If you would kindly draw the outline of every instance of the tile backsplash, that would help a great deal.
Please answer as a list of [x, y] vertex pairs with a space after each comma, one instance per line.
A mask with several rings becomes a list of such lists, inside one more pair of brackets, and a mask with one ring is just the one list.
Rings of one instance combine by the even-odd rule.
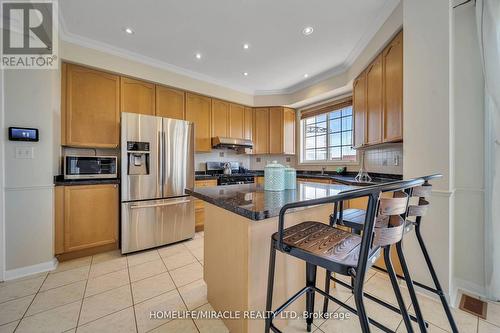
[[250, 159], [250, 169], [255, 170], [263, 170], [265, 166], [269, 163], [273, 161], [277, 161], [278, 163], [286, 166], [289, 165], [296, 168], [296, 159], [295, 155], [252, 155]]
[[369, 172], [392, 174], [403, 174], [403, 147], [401, 142], [396, 144], [390, 144], [379, 147], [369, 149], [365, 150], [365, 169]]
[[195, 153], [195, 171], [206, 171], [206, 162], [218, 161], [221, 162], [231, 162], [235, 161], [240, 163], [244, 168], [250, 168], [250, 155], [240, 154], [233, 150], [229, 149], [215, 149], [210, 152], [204, 153]]

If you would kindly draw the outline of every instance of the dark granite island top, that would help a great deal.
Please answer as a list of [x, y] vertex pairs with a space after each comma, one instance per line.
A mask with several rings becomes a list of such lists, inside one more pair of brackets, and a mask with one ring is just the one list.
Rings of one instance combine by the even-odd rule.
[[322, 198], [335, 195], [341, 192], [357, 188], [356, 186], [335, 184], [305, 183], [298, 182], [296, 190], [274, 191], [265, 191], [263, 185], [257, 184], [228, 185], [224, 186], [196, 188], [192, 190], [186, 189], [186, 193], [204, 201], [252, 220], [262, 220], [278, 216], [280, 209], [287, 203], [304, 201], [306, 200]]

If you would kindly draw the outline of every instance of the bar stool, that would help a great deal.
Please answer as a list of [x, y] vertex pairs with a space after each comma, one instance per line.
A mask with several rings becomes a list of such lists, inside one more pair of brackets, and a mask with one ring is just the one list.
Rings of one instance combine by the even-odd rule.
[[[428, 325], [424, 319], [419, 305], [414, 286], [416, 285], [438, 295], [443, 307], [451, 328], [454, 333], [459, 331], [456, 324], [433, 266], [429, 255], [422, 237], [420, 229], [422, 218], [426, 213], [430, 204], [427, 198], [431, 195], [432, 187], [428, 180], [443, 177], [440, 175], [423, 176], [424, 184], [408, 189], [407, 192], [412, 197], [418, 198], [418, 203], [415, 205], [410, 204], [405, 217], [406, 221], [405, 234], [415, 227], [415, 233], [420, 247], [432, 278], [435, 288], [416, 282], [412, 280], [404, 254], [402, 246], [402, 241], [396, 242], [396, 249], [403, 273], [403, 276], [396, 276], [405, 280], [414, 309], [416, 317], [410, 316], [412, 320], [417, 321], [421, 332], [427, 332]], [[336, 214], [337, 218], [334, 222], [351, 228], [357, 235], [363, 228], [363, 217], [366, 211], [358, 209], [346, 209], [342, 215]], [[397, 308], [366, 293], [365, 296], [394, 311], [399, 312]], [[343, 282], [331, 277], [331, 279], [347, 287]], [[328, 300], [325, 298], [324, 306], [328, 307]]]
[[[389, 252], [385, 249], [400, 240], [403, 235], [405, 223], [400, 215], [405, 213], [408, 205], [408, 195], [401, 190], [423, 184], [423, 179], [409, 180], [344, 192], [331, 197], [287, 204], [280, 210], [278, 226], [278, 232], [272, 235], [268, 277], [268, 284], [266, 308], [267, 313], [265, 331], [281, 332], [272, 322], [275, 317], [306, 292], [307, 329], [309, 333], [313, 322], [314, 302], [314, 294], [317, 292], [357, 315], [363, 332], [370, 332], [370, 323], [386, 332], [393, 331], [367, 316], [363, 300], [363, 286], [366, 272], [379, 256], [382, 248], [389, 268], [391, 266]], [[363, 234], [360, 236], [323, 223], [312, 221], [303, 222], [289, 228], [284, 229], [284, 217], [287, 210], [302, 207], [340, 202], [361, 197], [368, 197], [368, 204], [363, 225]], [[275, 310], [271, 312], [274, 281], [275, 259], [277, 250], [302, 260], [306, 261], [306, 286], [300, 290], [283, 304]], [[354, 281], [354, 289], [355, 309], [315, 286], [317, 266], [323, 267], [329, 272], [334, 272], [353, 277]], [[403, 318], [409, 332], [413, 332], [405, 305], [395, 278], [393, 275], [393, 285]], [[380, 198], [381, 189], [396, 191], [398, 196], [392, 198]]]

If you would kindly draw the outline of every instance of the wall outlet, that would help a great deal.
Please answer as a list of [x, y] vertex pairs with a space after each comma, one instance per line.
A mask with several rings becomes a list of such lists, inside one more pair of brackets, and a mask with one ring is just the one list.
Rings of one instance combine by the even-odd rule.
[[388, 163], [387, 159], [384, 159], [382, 163], [383, 166], [387, 166], [388, 164]]
[[291, 162], [291, 158], [290, 157], [286, 157], [286, 162], [289, 162], [287, 163]]
[[399, 166], [400, 162], [400, 157], [399, 155], [395, 155], [394, 158], [393, 162], [394, 166]]
[[257, 163], [260, 163], [261, 162], [261, 158], [259, 157], [257, 157], [256, 160]]
[[219, 157], [224, 157], [224, 152], [219, 152]]
[[34, 147], [16, 147], [15, 150], [15, 158], [18, 159], [33, 159], [34, 157]]

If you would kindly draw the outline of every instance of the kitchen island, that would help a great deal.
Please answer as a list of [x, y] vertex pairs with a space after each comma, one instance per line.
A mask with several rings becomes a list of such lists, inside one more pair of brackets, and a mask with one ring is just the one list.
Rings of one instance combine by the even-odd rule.
[[[277, 192], [264, 191], [262, 185], [255, 184], [233, 185], [187, 190], [188, 194], [205, 201], [204, 279], [207, 285], [207, 293], [208, 301], [216, 311], [233, 311], [233, 315], [240, 315], [240, 318], [223, 319], [231, 333], [246, 332], [262, 332], [264, 328], [264, 320], [258, 317], [265, 309], [268, 266], [271, 236], [278, 229], [278, 215], [282, 206], [288, 203], [333, 196], [343, 191], [355, 189], [355, 186], [297, 182], [297, 190], [288, 190]], [[277, 252], [273, 305], [273, 310], [305, 285], [305, 264], [301, 261]], [[333, 210], [333, 204], [327, 204], [291, 211], [286, 216], [285, 223], [286, 227], [310, 220], [328, 223], [329, 217]], [[305, 306], [303, 301], [293, 303], [290, 309], [303, 313]], [[318, 283], [324, 284], [324, 270], [318, 268]], [[284, 320], [276, 320], [275, 325], [282, 328], [288, 323]], [[317, 304], [316, 311], [320, 310], [322, 304]], [[245, 318], [246, 314], [257, 318]]]

